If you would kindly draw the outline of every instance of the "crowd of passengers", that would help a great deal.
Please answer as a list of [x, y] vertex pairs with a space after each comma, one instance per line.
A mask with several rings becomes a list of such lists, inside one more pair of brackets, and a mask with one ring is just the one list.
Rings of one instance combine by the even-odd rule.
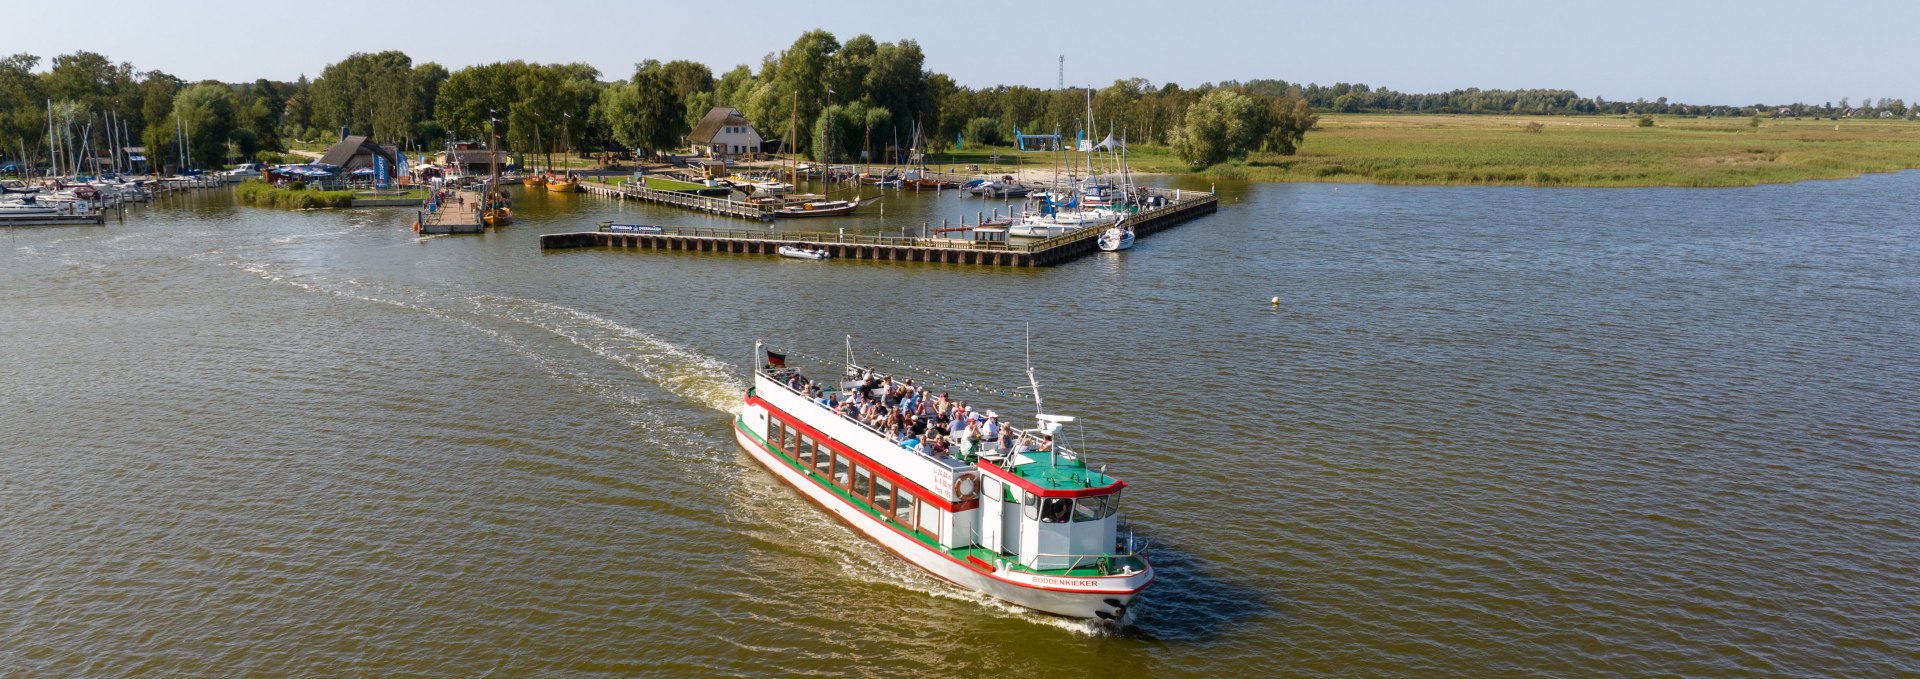
[[935, 457], [955, 457], [970, 461], [982, 453], [1006, 451], [1010, 454], [1052, 451], [1053, 442], [1046, 435], [1031, 435], [1001, 424], [996, 412], [975, 409], [943, 392], [937, 393], [914, 384], [913, 380], [897, 381], [892, 377], [869, 371], [848, 377], [860, 381], [859, 386], [845, 392], [829, 389], [800, 375], [797, 370], [788, 370], [780, 377], [786, 385], [822, 406], [864, 425], [904, 448]]

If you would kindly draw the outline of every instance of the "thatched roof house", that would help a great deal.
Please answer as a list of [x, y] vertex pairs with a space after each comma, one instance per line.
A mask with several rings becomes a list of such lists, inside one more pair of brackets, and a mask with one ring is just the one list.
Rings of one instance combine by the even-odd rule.
[[372, 143], [366, 136], [350, 135], [329, 147], [317, 162], [321, 164], [338, 166], [348, 173], [356, 169], [373, 167], [373, 158], [377, 156], [384, 158], [390, 168], [397, 167], [395, 148]]
[[695, 126], [687, 138], [693, 155], [721, 158], [760, 154], [763, 137], [737, 109], [722, 106], [712, 108]]

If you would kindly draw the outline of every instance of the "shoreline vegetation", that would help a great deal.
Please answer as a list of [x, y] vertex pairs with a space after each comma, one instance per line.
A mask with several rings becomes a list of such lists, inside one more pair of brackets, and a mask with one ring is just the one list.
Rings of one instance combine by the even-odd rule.
[[235, 185], [235, 198], [239, 203], [259, 207], [270, 207], [287, 209], [350, 208], [356, 206], [356, 199], [366, 201], [395, 200], [424, 200], [429, 192], [424, 189], [408, 188], [373, 191], [363, 190], [321, 190], [308, 188], [298, 183], [284, 187], [271, 185], [257, 179], [251, 179]]
[[[1269, 182], [1362, 183], [1402, 185], [1581, 187], [1619, 188], [1642, 187], [1714, 188], [1852, 178], [1868, 174], [1920, 169], [1920, 123], [1904, 120], [1818, 120], [1768, 119], [1755, 126], [1750, 118], [1699, 118], [1688, 116], [1654, 116], [1654, 126], [1642, 127], [1637, 118], [1601, 115], [1543, 116], [1539, 115], [1357, 113], [1321, 115], [1306, 144], [1291, 156], [1259, 152], [1201, 169], [1192, 169], [1168, 146], [1133, 145], [1128, 164], [1136, 173]], [[1058, 162], [1056, 153], [987, 148], [934, 154], [929, 163], [980, 167], [982, 172], [1043, 179]]]
[[[414, 152], [442, 149], [449, 140], [494, 139], [522, 168], [587, 169], [616, 159], [691, 155], [696, 147], [764, 158], [768, 152], [795, 153], [812, 162], [848, 163], [926, 153], [930, 163], [987, 168], [1015, 164], [1030, 173], [1058, 162], [1055, 153], [1008, 148], [1111, 138], [1131, 144], [1130, 166], [1140, 172], [1260, 181], [1456, 185], [1724, 187], [1841, 178], [1920, 167], [1920, 104], [1896, 99], [1732, 106], [1647, 100], [1613, 101], [1550, 89], [1405, 93], [1358, 84], [1323, 85], [1270, 79], [1180, 85], [1127, 77], [1099, 87], [966, 86], [928, 67], [920, 45], [910, 37], [884, 43], [864, 33], [845, 40], [816, 28], [760, 61], [719, 72], [699, 62], [644, 60], [627, 73], [604, 73], [586, 63], [495, 62], [450, 69], [394, 51], [351, 54], [295, 81], [191, 81], [84, 51], [43, 59], [26, 53], [0, 57], [0, 160], [27, 167], [78, 168], [118, 147], [137, 147], [165, 173], [186, 167], [217, 168], [238, 160], [280, 161], [284, 154], [311, 157], [346, 133]], [[341, 200], [329, 196], [253, 193], [246, 200], [293, 204]], [[739, 112], [753, 127], [714, 124], [695, 132], [714, 113]]]
[[277, 187], [258, 180], [247, 180], [236, 185], [234, 194], [237, 202], [258, 207], [273, 207], [286, 209], [341, 208], [351, 207], [355, 194], [352, 190], [326, 191], [310, 189], [300, 186]]

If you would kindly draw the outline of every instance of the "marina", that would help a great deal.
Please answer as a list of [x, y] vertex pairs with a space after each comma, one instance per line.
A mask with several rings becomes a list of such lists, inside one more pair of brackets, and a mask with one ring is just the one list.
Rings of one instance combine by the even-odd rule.
[[[1106, 228], [1105, 224], [1026, 242], [968, 240], [955, 238], [869, 235], [796, 231], [667, 226], [650, 233], [603, 231], [547, 234], [540, 236], [541, 250], [563, 250], [589, 248], [653, 251], [708, 252], [778, 256], [781, 246], [804, 245], [825, 251], [835, 259], [960, 264], [1000, 267], [1043, 267], [1060, 265], [1101, 250], [1097, 241]], [[1219, 198], [1211, 193], [1186, 191], [1155, 191], [1168, 199], [1165, 205], [1140, 211], [1126, 219], [1136, 236], [1150, 235], [1194, 218], [1216, 212]]]

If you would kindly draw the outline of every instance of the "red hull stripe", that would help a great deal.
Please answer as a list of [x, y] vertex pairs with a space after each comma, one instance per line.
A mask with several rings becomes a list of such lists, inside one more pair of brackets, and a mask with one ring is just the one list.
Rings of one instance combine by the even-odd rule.
[[[1094, 594], [1133, 595], [1145, 590], [1157, 578], [1157, 574], [1150, 575], [1149, 579], [1139, 587], [1129, 590], [1119, 590], [1081, 589], [1046, 587], [1000, 577], [991, 572], [986, 572], [981, 575], [1007, 584], [1027, 589], [1075, 594]], [[958, 564], [969, 565], [945, 551], [926, 545], [896, 525], [882, 521], [881, 525], [903, 536], [913, 540], [914, 544], [925, 550]], [[801, 492], [802, 496], [820, 506], [831, 515], [840, 518], [858, 531], [858, 527], [854, 525], [851, 519], [832, 511], [809, 493]], [[902, 559], [912, 563], [912, 559], [885, 543], [874, 539], [875, 543]], [[755, 439], [750, 430], [747, 430], [742, 422], [736, 419], [735, 428], [746, 434], [750, 442]], [[777, 459], [780, 455], [759, 442], [754, 443], [770, 456]], [[770, 469], [770, 473], [784, 480], [777, 471]], [[947, 578], [931, 571], [926, 571], [938, 577]], [[954, 584], [964, 587], [971, 588], [956, 582]], [[859, 531], [862, 536], [866, 536], [865, 531]], [[862, 516], [871, 517], [862, 512]]]

